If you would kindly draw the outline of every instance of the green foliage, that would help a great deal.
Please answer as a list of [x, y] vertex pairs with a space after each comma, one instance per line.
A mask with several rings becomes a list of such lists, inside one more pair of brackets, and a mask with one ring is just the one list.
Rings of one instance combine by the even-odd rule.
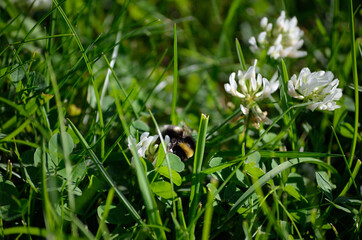
[[[359, 124], [359, 100], [362, 50], [361, 8], [356, 1], [288, 1], [224, 1], [220, 0], [202, 1], [181, 0], [171, 1], [130, 0], [88, 1], [54, 0], [40, 6], [34, 1], [0, 0], [0, 239], [220, 239], [360, 239], [362, 221], [361, 132]], [[261, 32], [260, 20], [264, 17], [274, 21], [280, 14], [281, 9], [285, 10], [287, 18], [297, 17], [299, 26], [304, 32], [302, 49], [308, 53], [304, 58], [272, 59], [266, 49], [256, 52], [250, 50], [249, 38]], [[305, 66], [312, 71], [332, 71], [344, 95], [338, 103], [341, 107], [333, 111], [306, 110], [307, 103], [298, 104], [288, 93], [288, 81]], [[255, 120], [251, 114], [244, 115], [238, 98], [226, 93], [224, 87], [232, 72], [246, 71], [258, 59], [257, 72], [269, 80], [276, 72], [279, 89], [269, 98], [257, 103], [271, 121], [269, 125]], [[193, 156], [185, 161], [169, 149], [175, 142], [161, 142], [163, 125], [176, 124], [194, 139], [195, 147]], [[146, 132], [158, 138], [148, 148], [143, 145], [141, 135]]]

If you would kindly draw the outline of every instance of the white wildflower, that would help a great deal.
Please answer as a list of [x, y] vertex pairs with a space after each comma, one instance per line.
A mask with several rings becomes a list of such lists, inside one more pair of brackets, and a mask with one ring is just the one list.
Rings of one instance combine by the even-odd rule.
[[[259, 123], [262, 122], [268, 124], [272, 123], [266, 116], [268, 112], [262, 112], [257, 103], [268, 97], [277, 90], [278, 86], [277, 75], [275, 75], [270, 82], [260, 74], [261, 73], [256, 74], [256, 68], [257, 60], [255, 60], [254, 65], [250, 67], [247, 71], [238, 71], [237, 75], [234, 73], [231, 74], [229, 78], [229, 83], [224, 85], [225, 91], [230, 94], [241, 99], [240, 107], [243, 114], [248, 115], [251, 111], [251, 119]], [[236, 76], [238, 81], [236, 83]]]
[[303, 44], [303, 40], [301, 38], [304, 34], [302, 30], [297, 26], [297, 20], [295, 16], [291, 19], [286, 19], [284, 10], [281, 14], [274, 25], [272, 23], [268, 23], [268, 19], [265, 17], [261, 19], [260, 25], [263, 30], [258, 36], [256, 41], [256, 37], [250, 37], [249, 42], [251, 51], [255, 52], [261, 49], [267, 49], [267, 54], [271, 57], [275, 59], [282, 57], [298, 58], [306, 56], [307, 53], [304, 51], [299, 51]]
[[[147, 137], [149, 136], [149, 132], [145, 132], [141, 135], [140, 140], [136, 145], [137, 151], [138, 156], [144, 158], [146, 157], [146, 153], [149, 149], [149, 152], [154, 153], [154, 150], [159, 146], [154, 144], [158, 137], [158, 135]], [[129, 136], [128, 139], [128, 146], [131, 150], [131, 145], [132, 145], [131, 141], [136, 142], [136, 139], [131, 136]]]
[[308, 107], [310, 110], [314, 111], [315, 109], [332, 111], [340, 107], [340, 106], [335, 103], [342, 97], [342, 89], [338, 88], [339, 82], [338, 78], [333, 80], [334, 76], [332, 72], [328, 71], [327, 72], [323, 71], [312, 72], [312, 74], [308, 68], [303, 68], [300, 73], [298, 77], [294, 74], [288, 82], [288, 92], [292, 97], [311, 103]]

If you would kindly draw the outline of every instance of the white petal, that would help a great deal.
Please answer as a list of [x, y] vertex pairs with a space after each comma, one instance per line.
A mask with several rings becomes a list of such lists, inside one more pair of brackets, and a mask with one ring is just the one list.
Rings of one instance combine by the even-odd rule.
[[271, 31], [273, 26], [272, 23], [269, 23], [266, 28], [266, 31], [269, 32]]
[[262, 44], [265, 42], [267, 34], [266, 32], [261, 32], [258, 36], [258, 41], [261, 45]]
[[266, 27], [268, 23], [268, 19], [265, 17], [264, 16], [261, 20], [260, 25], [263, 29], [264, 28]]
[[231, 88], [230, 84], [224, 84], [224, 88], [227, 93], [231, 93]]
[[249, 109], [245, 107], [241, 104], [240, 105], [241, 110], [244, 115], [248, 115], [249, 111]]

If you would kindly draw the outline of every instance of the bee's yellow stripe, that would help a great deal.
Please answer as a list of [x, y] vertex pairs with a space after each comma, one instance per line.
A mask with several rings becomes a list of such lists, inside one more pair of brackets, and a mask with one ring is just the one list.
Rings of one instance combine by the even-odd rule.
[[177, 144], [182, 148], [185, 153], [187, 157], [187, 158], [191, 158], [194, 154], [194, 150], [186, 143], [180, 142]]

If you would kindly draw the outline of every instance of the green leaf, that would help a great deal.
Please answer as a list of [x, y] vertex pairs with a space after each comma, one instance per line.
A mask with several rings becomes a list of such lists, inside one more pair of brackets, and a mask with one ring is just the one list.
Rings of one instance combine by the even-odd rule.
[[284, 187], [284, 191], [286, 192], [293, 197], [299, 201], [301, 200], [301, 196], [299, 192], [291, 185], [288, 185], [288, 184]]
[[27, 205], [27, 201], [26, 199], [22, 199], [15, 201], [13, 200], [18, 198], [19, 197], [19, 193], [15, 186], [12, 182], [8, 180], [4, 180], [2, 176], [0, 174], [0, 218], [5, 220], [6, 221], [10, 221], [15, 219], [19, 217], [23, 214], [25, 213]]
[[[338, 126], [340, 126], [339, 131], [341, 135], [347, 138], [348, 138], [352, 139], [353, 137], [354, 129], [352, 125], [346, 122], [343, 122], [343, 123]], [[361, 140], [361, 138], [362, 137], [358, 136], [358, 139]]]
[[10, 181], [8, 180], [4, 180], [2, 176], [0, 174], [0, 205], [4, 205], [9, 204], [13, 201], [12, 198], [13, 197], [18, 197], [19, 195], [18, 191], [14, 184]]
[[24, 66], [18, 65], [15, 67], [17, 68], [14, 72], [13, 71], [10, 75], [11, 80], [14, 84], [17, 83], [22, 80], [25, 76], [24, 68], [27, 69], [28, 67], [28, 66], [26, 63]]
[[163, 160], [165, 160], [166, 154], [165, 156], [165, 151], [163, 147], [163, 144], [160, 143], [159, 146], [157, 153], [156, 164], [155, 168], [156, 166], [156, 168], [162, 165], [163, 165], [164, 161], [167, 164], [167, 162]]
[[[182, 179], [181, 177], [175, 170], [171, 169], [171, 171], [173, 183], [177, 185], [178, 186], [180, 186], [182, 183]], [[169, 170], [167, 166], [162, 166], [158, 168], [157, 172], [162, 175], [169, 179], [170, 179]]]
[[244, 172], [245, 172], [252, 177], [257, 179], [263, 175], [264, 175], [264, 173], [261, 168], [257, 167], [255, 163], [256, 162], [249, 162], [251, 163], [246, 163], [244, 166]]
[[172, 196], [171, 185], [169, 182], [163, 181], [157, 181], [150, 184], [151, 189], [153, 192], [155, 194], [161, 197], [167, 199], [171, 199], [173, 195], [174, 196], [176, 197], [177, 195], [175, 191]]
[[[48, 172], [54, 171], [56, 167], [56, 166], [52, 160], [50, 155], [47, 151], [45, 154], [45, 159], [46, 163], [45, 164], [47, 171]], [[39, 166], [41, 162], [42, 156], [42, 151], [40, 147], [38, 147], [35, 152], [34, 155], [34, 166]]]
[[333, 201], [332, 190], [336, 188], [336, 186], [330, 182], [327, 172], [323, 171], [317, 171], [316, 174], [316, 180], [318, 185], [321, 189], [331, 201], [332, 199]]
[[236, 182], [243, 187], [248, 187], [248, 184], [246, 180], [245, 179], [245, 175], [241, 170], [237, 169], [235, 173], [235, 176], [238, 181]]
[[245, 163], [249, 163], [254, 162], [256, 166], [257, 165], [258, 165], [259, 162], [261, 157], [260, 153], [256, 151], [257, 152], [254, 152], [248, 156], [245, 162]]
[[[84, 160], [84, 159], [78, 163], [72, 166], [71, 178], [73, 182], [77, 182], [81, 181], [84, 177], [86, 173], [86, 164]], [[65, 178], [67, 177], [65, 168], [61, 168], [63, 169], [59, 169], [57, 172], [59, 175], [64, 177]]]
[[131, 127], [132, 126], [137, 130], [144, 132], [149, 132], [150, 130], [149, 126], [147, 124], [140, 120], [137, 120], [133, 122], [132, 123]]
[[284, 189], [285, 191], [298, 200], [304, 199], [303, 200], [308, 203], [307, 199], [304, 198], [305, 192], [306, 194], [303, 178], [300, 174], [296, 173], [290, 173], [288, 177], [286, 185]]
[[[64, 159], [63, 153], [61, 139], [61, 135], [58, 133], [57, 133], [53, 135], [49, 141], [49, 152], [52, 160], [56, 166], [58, 165], [60, 161]], [[66, 144], [64, 147], [64, 152], [65, 152], [69, 155], [73, 150], [74, 146], [75, 147], [72, 137], [66, 132], [65, 132]]]
[[44, 77], [40, 74], [36, 72], [33, 72], [29, 73], [30, 80], [32, 83], [32, 87], [33, 87], [35, 91], [40, 91], [44, 90], [47, 86], [47, 83]]
[[[170, 163], [171, 169], [172, 169], [178, 172], [182, 172], [184, 170], [185, 166], [184, 162], [176, 155], [171, 153], [168, 153], [168, 155]], [[162, 166], [167, 166], [167, 162], [165, 161], [163, 161]]]
[[[110, 207], [108, 216], [106, 222], [113, 224], [128, 224], [132, 222], [133, 220], [130, 214], [126, 211], [124, 207], [120, 205], [114, 206], [116, 205], [111, 205]], [[103, 204], [99, 206], [98, 205], [97, 212], [98, 216], [101, 220], [105, 207], [105, 205]]]
[[214, 157], [216, 158], [212, 158], [209, 162], [209, 166], [212, 167], [216, 167], [222, 164], [223, 162], [224, 164], [224, 162], [222, 157]]

